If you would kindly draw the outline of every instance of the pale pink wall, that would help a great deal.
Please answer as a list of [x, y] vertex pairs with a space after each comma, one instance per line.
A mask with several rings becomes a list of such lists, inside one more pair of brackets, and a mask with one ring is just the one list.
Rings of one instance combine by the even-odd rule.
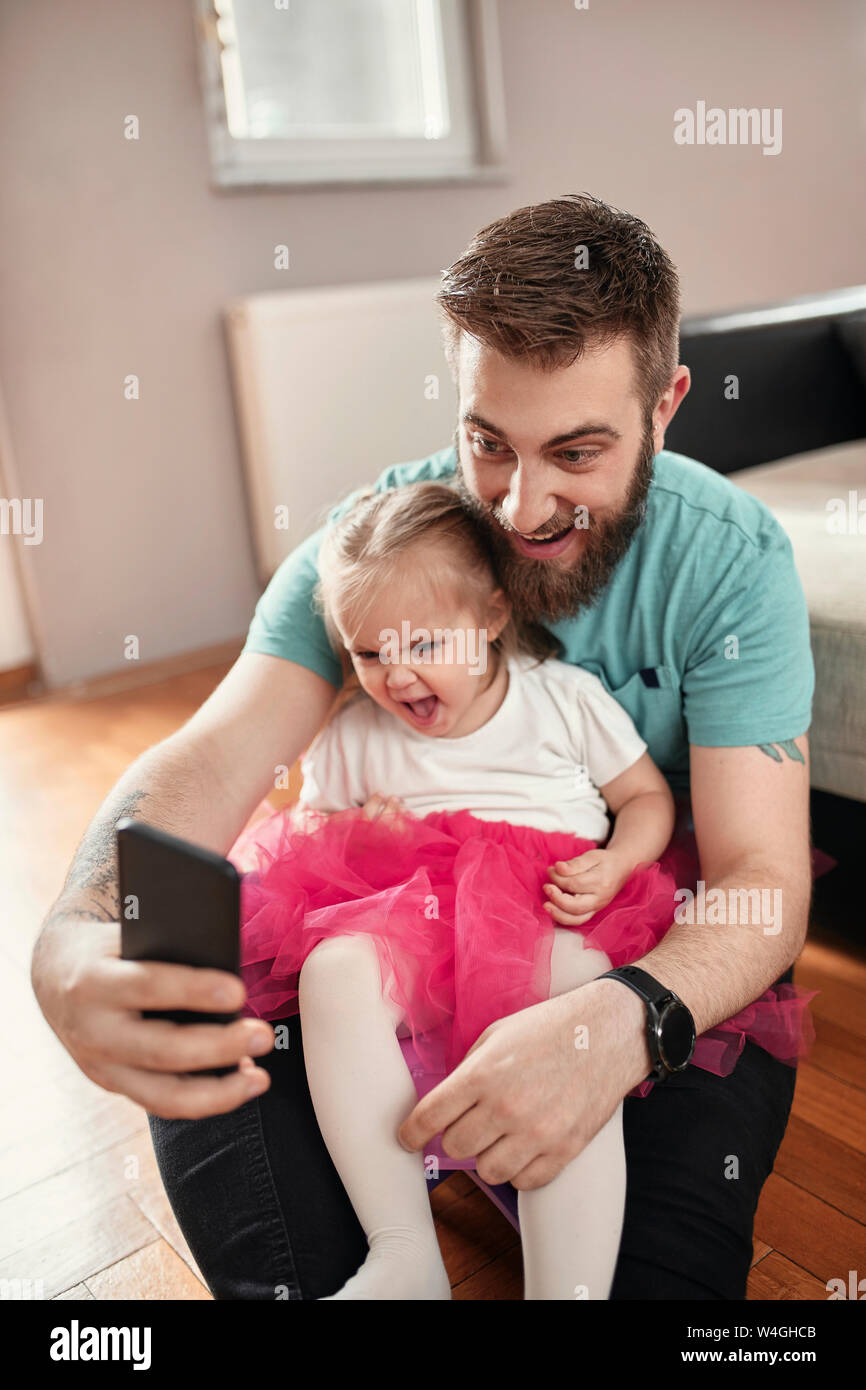
[[[863, 149], [866, 132], [866, 12], [858, 0], [731, 0], [724, 6], [681, 0], [593, 0], [584, 12], [565, 0], [502, 0], [500, 6], [512, 177], [505, 186], [217, 194], [210, 189], [191, 4], [184, 0], [80, 0], [74, 5], [31, 0], [0, 12], [0, 372], [21, 494], [44, 497], [45, 540], [24, 553], [46, 674], [56, 684], [120, 667], [124, 635], [138, 633], [143, 661], [244, 634], [257, 596], [219, 315], [228, 298], [249, 291], [429, 274], [449, 264], [474, 229], [514, 206], [585, 188], [646, 219], [681, 267], [687, 313], [757, 303], [863, 281], [866, 238]], [[783, 152], [774, 158], [753, 147], [679, 147], [672, 142], [673, 111], [697, 103], [783, 108]], [[125, 403], [121, 380], [132, 371], [141, 377], [142, 400]], [[273, 246], [286, 241], [291, 247], [291, 272], [273, 270]], [[130, 112], [141, 118], [141, 141], [124, 141], [121, 121]]]

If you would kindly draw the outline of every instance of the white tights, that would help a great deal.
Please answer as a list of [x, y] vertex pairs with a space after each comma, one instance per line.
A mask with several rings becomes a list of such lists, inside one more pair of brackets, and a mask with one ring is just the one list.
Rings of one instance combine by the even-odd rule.
[[[308, 1082], [320, 1131], [369, 1243], [369, 1255], [357, 1273], [331, 1299], [450, 1300], [450, 1283], [441, 1258], [428, 1193], [423, 1154], [404, 1151], [395, 1134], [418, 1100], [414, 1083], [404, 1060], [397, 1033], [402, 1018], [383, 992], [376, 947], [368, 937], [357, 935], [324, 940], [309, 954], [300, 974], [299, 1005]], [[624, 1212], [626, 1176], [621, 1104], [582, 1153], [546, 1186], [517, 1194], [524, 1267], [524, 1298], [531, 1300], [608, 1299], [616, 1262]], [[551, 997], [580, 986], [611, 967], [605, 953], [585, 949], [579, 933], [556, 927], [551, 959]]]

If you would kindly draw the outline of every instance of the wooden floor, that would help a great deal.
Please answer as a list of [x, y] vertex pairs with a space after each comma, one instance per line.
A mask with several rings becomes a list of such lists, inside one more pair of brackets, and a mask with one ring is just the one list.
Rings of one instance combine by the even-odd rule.
[[[43, 1299], [210, 1299], [174, 1218], [156, 1170], [144, 1114], [133, 1102], [99, 1089], [78, 1071], [43, 1019], [29, 987], [29, 955], [42, 917], [56, 895], [84, 827], [115, 780], [136, 755], [178, 727], [203, 700], [228, 668], [223, 665], [98, 698], [40, 702], [0, 709], [0, 1034], [4, 1057], [0, 1110], [0, 1280], [31, 1281], [30, 1292]], [[822, 991], [812, 1005], [818, 1037], [811, 1061], [800, 1068], [791, 1122], [757, 1214], [749, 1297], [768, 1300], [825, 1299], [827, 1280], [866, 1270], [866, 953], [816, 925], [796, 971], [799, 983]], [[442, 1248], [456, 1299], [508, 1300], [521, 1298], [520, 1252], [516, 1234], [465, 1174], [457, 1174], [432, 1194]]]

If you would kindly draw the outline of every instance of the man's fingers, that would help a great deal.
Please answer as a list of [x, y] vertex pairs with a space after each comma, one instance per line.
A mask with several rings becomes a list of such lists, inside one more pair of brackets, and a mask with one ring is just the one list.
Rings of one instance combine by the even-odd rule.
[[124, 961], [107, 958], [95, 964], [91, 970], [88, 983], [88, 1003], [135, 1010], [164, 1009], [183, 1009], [202, 1012], [233, 1012], [242, 1007], [247, 994], [242, 981], [232, 973], [210, 969], [147, 961]]
[[480, 1178], [491, 1185], [512, 1181], [512, 1175], [530, 1165], [535, 1156], [536, 1148], [532, 1141], [521, 1140], [518, 1134], [510, 1134], [502, 1137], [476, 1156], [476, 1170]]
[[424, 1148], [432, 1137], [456, 1121], [474, 1106], [476, 1099], [472, 1082], [459, 1076], [459, 1068], [421, 1099], [398, 1130], [398, 1139], [404, 1148], [416, 1151]]
[[475, 1156], [492, 1145], [501, 1137], [502, 1127], [492, 1120], [489, 1111], [476, 1103], [454, 1123], [448, 1126], [442, 1136], [442, 1145], [446, 1153], [451, 1157], [461, 1159]]
[[91, 1078], [106, 1089], [124, 1094], [139, 1104], [149, 1113], [165, 1119], [197, 1119], [230, 1111], [270, 1088], [270, 1076], [260, 1067], [235, 1072], [223, 1077], [167, 1075], [122, 1066], [112, 1065], [91, 1074]]
[[566, 1166], [566, 1162], [554, 1160], [550, 1155], [544, 1155], [535, 1158], [524, 1167], [512, 1175], [508, 1180], [517, 1191], [532, 1190], [546, 1185], [554, 1179]]
[[133, 1015], [124, 1015], [118, 1023], [112, 1037], [111, 1057], [123, 1065], [159, 1073], [182, 1073], [235, 1064], [246, 1055], [261, 1056], [272, 1050], [274, 1041], [273, 1029], [268, 1023], [255, 1019], [241, 1019], [229, 1024], [177, 1024], [164, 1020], [141, 1019]]

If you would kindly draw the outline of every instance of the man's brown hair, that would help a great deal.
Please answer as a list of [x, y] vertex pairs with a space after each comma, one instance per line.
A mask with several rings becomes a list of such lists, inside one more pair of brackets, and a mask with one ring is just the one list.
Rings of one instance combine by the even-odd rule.
[[444, 273], [436, 299], [440, 309], [446, 358], [456, 380], [461, 330], [508, 358], [527, 359], [543, 370], [555, 370], [576, 361], [587, 347], [606, 346], [618, 336], [628, 333], [633, 345], [639, 393], [646, 413], [653, 410], [678, 366], [680, 304], [679, 283], [675, 267], [643, 221], [584, 192], [517, 209], [478, 231], [462, 255]]

